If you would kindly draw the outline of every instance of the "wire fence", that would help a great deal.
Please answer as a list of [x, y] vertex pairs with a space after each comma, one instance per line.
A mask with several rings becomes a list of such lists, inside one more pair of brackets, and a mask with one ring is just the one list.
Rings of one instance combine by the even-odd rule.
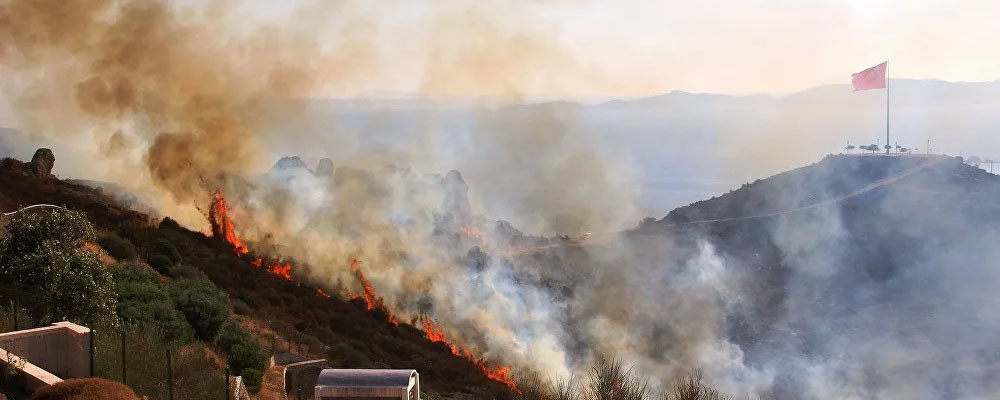
[[[122, 382], [134, 390], [139, 397], [162, 400], [199, 400], [204, 399], [253, 400], [240, 377], [231, 376], [224, 358], [202, 343], [196, 343], [178, 346], [166, 341], [160, 332], [145, 327], [96, 323], [88, 321], [69, 321], [92, 329], [88, 342], [90, 347], [89, 376]], [[49, 326], [58, 320], [49, 314], [48, 300], [44, 297], [10, 288], [0, 287], [0, 332], [8, 332]]]

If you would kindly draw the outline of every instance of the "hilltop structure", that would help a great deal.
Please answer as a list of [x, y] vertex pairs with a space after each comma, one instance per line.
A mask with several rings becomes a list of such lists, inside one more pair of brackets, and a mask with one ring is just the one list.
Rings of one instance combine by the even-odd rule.
[[419, 375], [416, 370], [408, 369], [325, 369], [320, 374], [315, 389], [315, 399], [366, 399], [375, 398], [409, 400], [420, 400]]

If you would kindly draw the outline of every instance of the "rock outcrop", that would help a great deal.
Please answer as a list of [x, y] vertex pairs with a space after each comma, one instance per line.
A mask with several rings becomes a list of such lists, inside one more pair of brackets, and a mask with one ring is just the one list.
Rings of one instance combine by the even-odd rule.
[[317, 175], [328, 176], [332, 176], [334, 170], [332, 161], [328, 158], [322, 158], [319, 162], [316, 168], [315, 173]]
[[42, 178], [46, 178], [51, 176], [51, 172], [54, 165], [55, 159], [53, 152], [47, 148], [39, 148], [34, 154], [29, 165], [31, 173], [36, 176]]
[[305, 163], [297, 156], [290, 157], [283, 157], [276, 162], [272, 168], [272, 171], [306, 170], [307, 171], [309, 170]]

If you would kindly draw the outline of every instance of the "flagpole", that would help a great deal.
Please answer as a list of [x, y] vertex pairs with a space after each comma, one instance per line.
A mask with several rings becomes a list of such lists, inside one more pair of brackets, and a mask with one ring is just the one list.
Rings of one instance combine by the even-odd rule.
[[886, 60], [886, 84], [885, 82], [886, 90], [886, 154], [888, 155], [890, 153], [889, 122], [889, 73], [888, 60]]

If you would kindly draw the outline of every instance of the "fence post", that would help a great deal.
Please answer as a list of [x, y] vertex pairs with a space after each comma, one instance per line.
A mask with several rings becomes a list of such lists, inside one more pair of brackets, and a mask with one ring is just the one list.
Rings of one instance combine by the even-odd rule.
[[17, 304], [15, 300], [11, 300], [11, 307], [13, 315], [13, 331], [19, 330], [18, 329], [18, 325]]
[[173, 393], [172, 374], [171, 357], [171, 353], [169, 348], [166, 349], [167, 365], [167, 373], [168, 395], [168, 400], [173, 400]]
[[126, 380], [126, 332], [123, 326], [121, 333], [121, 346], [122, 368], [122, 383], [127, 385]]
[[226, 400], [230, 400], [230, 371], [229, 367], [226, 367], [225, 372], [225, 378], [226, 376], [225, 384]]
[[95, 349], [94, 340], [95, 330], [93, 320], [90, 321], [89, 346], [89, 369], [90, 377], [94, 377]]

